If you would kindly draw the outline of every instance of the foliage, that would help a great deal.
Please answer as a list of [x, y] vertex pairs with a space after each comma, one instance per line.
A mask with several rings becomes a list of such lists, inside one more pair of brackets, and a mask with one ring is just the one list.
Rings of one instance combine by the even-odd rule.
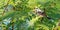
[[[2, 0], [0, 1], [0, 30], [53, 30], [54, 27], [56, 27], [58, 21], [59, 21], [58, 19], [60, 18], [60, 6], [59, 5], [60, 5], [60, 0]], [[36, 6], [38, 7], [44, 11], [44, 8], [45, 8], [46, 13], [50, 17], [54, 19], [51, 19], [51, 20], [47, 19], [46, 17], [43, 17], [43, 19], [39, 16], [37, 14], [33, 13], [33, 9], [34, 9], [34, 7], [36, 7]], [[4, 10], [7, 12], [4, 12]], [[7, 11], [8, 8], [8, 11]], [[3, 13], [4, 12], [4, 13]], [[42, 20], [42, 21], [41, 21]]]

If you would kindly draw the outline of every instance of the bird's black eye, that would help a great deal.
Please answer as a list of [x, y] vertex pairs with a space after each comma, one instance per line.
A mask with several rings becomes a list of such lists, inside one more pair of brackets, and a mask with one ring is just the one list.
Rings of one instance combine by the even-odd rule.
[[42, 12], [37, 12], [40, 13]]

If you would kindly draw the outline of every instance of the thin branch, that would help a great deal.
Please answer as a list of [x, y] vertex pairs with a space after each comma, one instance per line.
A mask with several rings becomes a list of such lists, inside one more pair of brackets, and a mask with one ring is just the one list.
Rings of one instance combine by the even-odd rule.
[[[8, 0], [7, 4], [4, 6], [5, 8], [6, 9], [8, 5], [10, 0]], [[4, 15], [5, 11], [5, 9], [2, 14], [2, 17]]]

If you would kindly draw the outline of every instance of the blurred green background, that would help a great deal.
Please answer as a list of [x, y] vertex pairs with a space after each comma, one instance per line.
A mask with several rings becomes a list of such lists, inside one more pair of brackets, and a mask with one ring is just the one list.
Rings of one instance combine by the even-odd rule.
[[[58, 30], [60, 30], [60, 27], [58, 25], [59, 24], [59, 20], [60, 20], [60, 0], [0, 0], [0, 30], [53, 30], [55, 28], [55, 30], [58, 28], [59, 28]], [[37, 7], [40, 8], [41, 10], [44, 10], [44, 8], [46, 8], [46, 10], [45, 10], [46, 12], [45, 13], [50, 17], [53, 18], [53, 20], [49, 20], [49, 19], [47, 19], [46, 17], [43, 17], [43, 19], [39, 17], [37, 14], [33, 13], [33, 9], [34, 9], [34, 7]], [[41, 20], [43, 21], [41, 22]], [[55, 27], [56, 27], [56, 28]]]

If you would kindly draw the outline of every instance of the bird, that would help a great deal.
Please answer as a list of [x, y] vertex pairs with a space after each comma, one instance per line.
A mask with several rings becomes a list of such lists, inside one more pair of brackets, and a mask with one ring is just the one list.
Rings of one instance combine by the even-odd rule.
[[[38, 14], [40, 16], [45, 17], [50, 20], [53, 19], [47, 15], [46, 14], [44, 11], [37, 7], [34, 8], [36, 14]], [[44, 8], [44, 10], [45, 10], [45, 9]]]

